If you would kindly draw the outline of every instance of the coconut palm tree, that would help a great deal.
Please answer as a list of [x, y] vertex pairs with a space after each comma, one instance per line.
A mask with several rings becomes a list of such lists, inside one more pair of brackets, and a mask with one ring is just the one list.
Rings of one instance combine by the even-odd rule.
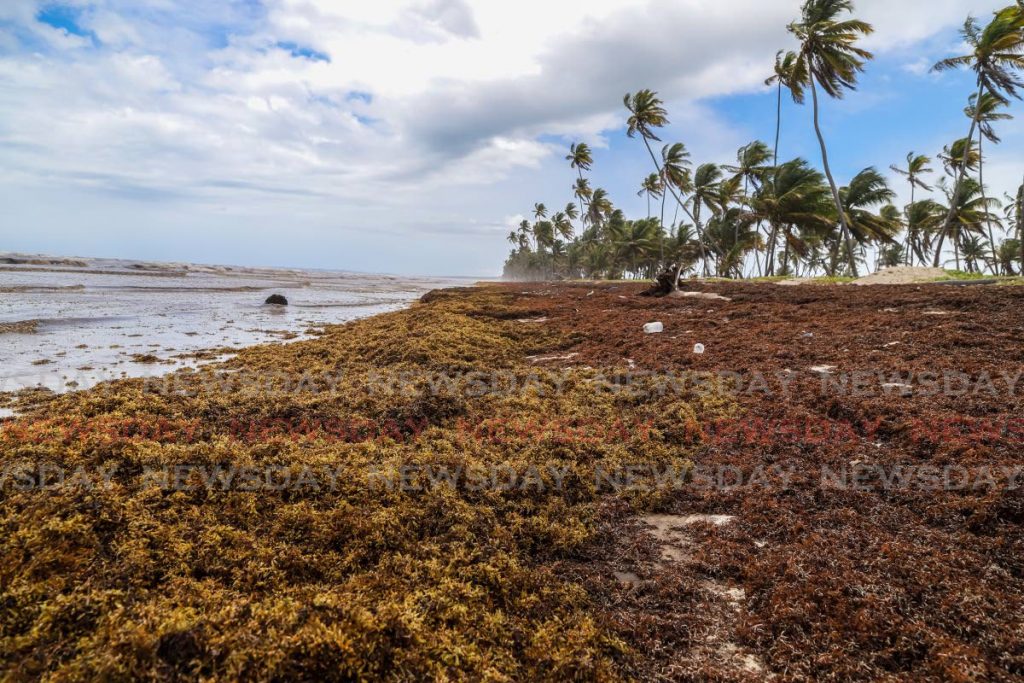
[[966, 237], [962, 240], [961, 247], [961, 252], [963, 257], [967, 272], [971, 273], [982, 272], [978, 265], [979, 262], [984, 263], [987, 258], [987, 251], [982, 239], [978, 236], [971, 235]]
[[641, 184], [640, 190], [637, 192], [637, 196], [642, 196], [646, 194], [647, 198], [647, 217], [651, 218], [651, 197], [662, 197], [664, 190], [659, 173], [652, 173], [645, 178]]
[[1022, 183], [1018, 190], [1016, 201], [1016, 206], [1015, 221], [1016, 227], [1019, 233], [1019, 240], [1021, 248], [1020, 253], [1020, 257], [1022, 272], [1024, 275], [1024, 183]]
[[[578, 176], [577, 185], [575, 194], [580, 200], [585, 214], [587, 209], [586, 203], [587, 199], [584, 188], [589, 188], [582, 173], [591, 169], [593, 162], [592, 154], [589, 146], [585, 143], [580, 143], [574, 143], [570, 145], [570, 151], [566, 158], [570, 163], [570, 167], [577, 170]], [[584, 190], [583, 194], [579, 190]]]
[[598, 188], [593, 191], [588, 207], [587, 218], [589, 223], [600, 230], [601, 227], [613, 211], [613, 206], [607, 192], [603, 188]]
[[892, 242], [901, 229], [902, 223], [897, 216], [892, 216], [893, 210], [873, 213], [870, 208], [890, 203], [895, 197], [884, 176], [872, 166], [861, 171], [851, 180], [850, 185], [841, 189], [840, 194], [847, 224], [855, 241], [862, 246], [875, 242]]
[[[956, 267], [960, 269], [960, 249], [963, 238], [970, 234], [983, 234], [983, 226], [990, 221], [1000, 225], [998, 217], [991, 211], [999, 205], [997, 200], [983, 198], [980, 185], [975, 179], [964, 176], [958, 186], [949, 189], [943, 181], [942, 186], [949, 202], [950, 211], [954, 217], [953, 223], [944, 220], [938, 229], [939, 240], [935, 253], [941, 253], [941, 245], [946, 238], [954, 244]], [[940, 258], [935, 267], [941, 265]]]
[[976, 141], [963, 138], [943, 147], [943, 151], [939, 154], [939, 158], [942, 162], [946, 175], [954, 179], [963, 168], [967, 171], [977, 171], [980, 163], [980, 158]]
[[1014, 268], [1014, 261], [1020, 258], [1021, 241], [1015, 238], [1009, 238], [1002, 242], [997, 252], [997, 261], [1001, 269], [1002, 275], [1013, 276], [1017, 274]]
[[834, 209], [829, 199], [829, 189], [822, 174], [812, 168], [802, 159], [796, 159], [780, 165], [771, 171], [769, 179], [749, 198], [749, 210], [740, 218], [748, 224], [765, 223], [771, 228], [771, 236], [769, 240], [766, 270], [767, 275], [775, 275], [775, 256], [774, 247], [776, 236], [782, 235], [784, 246], [783, 266], [788, 265], [789, 254], [793, 250], [804, 255], [808, 250], [808, 237], [815, 235], [822, 235], [832, 228], [835, 220]]
[[913, 250], [910, 244], [911, 231], [910, 233], [909, 207], [915, 204], [915, 192], [918, 187], [929, 192], [933, 188], [922, 180], [922, 176], [934, 172], [930, 165], [931, 157], [911, 151], [906, 155], [906, 168], [901, 168], [892, 164], [889, 169], [906, 178], [910, 186], [910, 202], [906, 207], [905, 212], [908, 222], [908, 233], [904, 248], [907, 266], [911, 264], [911, 255]]
[[855, 45], [857, 38], [873, 33], [873, 27], [868, 23], [854, 19], [839, 20], [840, 15], [853, 11], [852, 0], [806, 0], [802, 8], [801, 19], [790, 24], [789, 30], [800, 42], [800, 58], [804, 63], [804, 75], [812, 93], [815, 130], [821, 150], [823, 167], [830, 186], [838, 215], [843, 238], [847, 243], [851, 273], [857, 275], [850, 230], [841, 207], [841, 198], [829, 165], [827, 148], [821, 129], [817, 86], [821, 87], [829, 97], [841, 99], [845, 91], [856, 89], [857, 74], [863, 71], [865, 61], [874, 57], [871, 53]]
[[[624, 96], [623, 102], [630, 114], [627, 120], [627, 135], [632, 138], [639, 134], [654, 164], [659, 175], [663, 174], [662, 168], [651, 147], [651, 141], [660, 141], [654, 131], [668, 124], [667, 114], [662, 102], [652, 90], [644, 89], [632, 95], [628, 93]], [[692, 216], [672, 184], [665, 185], [684, 212], [688, 214], [696, 225], [697, 221]], [[703, 243], [701, 239], [702, 251], [702, 258], [705, 262], [706, 268], [706, 255], [703, 249]], [[701, 231], [698, 224], [697, 229], [699, 238]]]
[[[1008, 7], [995, 13], [991, 22], [982, 28], [974, 17], [968, 17], [960, 33], [971, 50], [966, 54], [941, 60], [933, 66], [933, 70], [938, 72], [966, 67], [975, 71], [978, 99], [988, 93], [1007, 102], [1009, 97], [1019, 97], [1019, 90], [1024, 87], [1024, 81], [1018, 72], [1024, 68], [1024, 13], [1019, 4], [1015, 7]], [[957, 166], [952, 194], [956, 197], [959, 193], [959, 186], [965, 177], [971, 145], [965, 145], [961, 163]], [[951, 205], [940, 238], [940, 244], [935, 256], [935, 266], [941, 261], [941, 238], [949, 233], [954, 220], [956, 207]], [[982, 107], [976, 107], [966, 139], [972, 141], [982, 112]]]
[[[985, 191], [984, 174], [984, 157], [983, 146], [986, 139], [994, 144], [1002, 142], [995, 131], [993, 123], [997, 121], [1013, 119], [1012, 115], [999, 110], [1007, 104], [991, 93], [986, 92], [979, 96], [973, 93], [964, 112], [967, 117], [978, 121], [978, 166], [979, 182], [984, 196]], [[993, 272], [995, 269], [995, 257], [997, 249], [991, 224], [987, 224], [989, 244], [993, 258]]]
[[907, 245], [917, 258], [919, 263], [925, 264], [931, 248], [932, 237], [942, 225], [947, 209], [933, 199], [925, 199], [913, 202], [906, 207], [907, 234]]
[[806, 74], [804, 69], [805, 63], [797, 53], [781, 50], [776, 54], [776, 58], [773, 75], [764, 81], [766, 86], [777, 86], [777, 104], [775, 142], [773, 154], [773, 166], [777, 166], [781, 131], [782, 97], [782, 88], [785, 87], [790, 90], [791, 96], [794, 102], [802, 105], [804, 101], [804, 85], [807, 80]]
[[[664, 185], [673, 187], [680, 196], [684, 196], [693, 190], [689, 168], [691, 163], [689, 159], [690, 155], [683, 143], [673, 143], [662, 148], [662, 169], [661, 174]], [[677, 204], [673, 225], [678, 221], [679, 204]], [[662, 223], [664, 226], [664, 200], [667, 195], [663, 194], [662, 215]]]
[[582, 208], [582, 216], [585, 224], [588, 220], [590, 203], [593, 192], [588, 179], [581, 177], [574, 183], [573, 190], [573, 194], [579, 201]]
[[737, 206], [733, 206], [717, 214], [708, 221], [705, 236], [711, 247], [712, 252], [716, 254], [716, 274], [721, 277], [741, 277], [745, 258], [749, 251], [759, 246], [759, 233], [750, 222], [744, 220], [744, 210]]

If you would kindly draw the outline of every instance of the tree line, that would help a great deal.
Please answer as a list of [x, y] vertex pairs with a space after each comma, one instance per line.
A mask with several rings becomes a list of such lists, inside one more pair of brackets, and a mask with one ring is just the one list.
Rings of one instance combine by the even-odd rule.
[[[658, 278], [674, 288], [684, 274], [738, 278], [758, 276], [859, 276], [863, 271], [898, 265], [954, 266], [957, 270], [998, 275], [1024, 274], [1024, 183], [1014, 191], [993, 197], [984, 181], [985, 148], [999, 143], [997, 124], [1011, 118], [1008, 105], [1024, 91], [1024, 0], [993, 13], [987, 25], [970, 16], [961, 30], [967, 52], [938, 62], [932, 70], [971, 69], [977, 85], [963, 108], [968, 135], [949, 144], [934, 157], [911, 151], [893, 170], [907, 181], [910, 201], [902, 209], [894, 205], [897, 194], [877, 167], [865, 168], [841, 187], [835, 181], [820, 123], [820, 98], [842, 99], [874, 56], [857, 43], [873, 31], [872, 25], [854, 18], [852, 0], [807, 0], [789, 30], [799, 44], [797, 50], [779, 52], [767, 84], [776, 88], [775, 146], [757, 140], [739, 148], [734, 162], [693, 164], [686, 146], [680, 142], [664, 144], [658, 134], [670, 121], [658, 93], [645, 89], [625, 96], [627, 135], [642, 141], [653, 171], [639, 182], [638, 195], [646, 198], [647, 217], [629, 220], [601, 187], [592, 187], [590, 176], [594, 162], [590, 146], [582, 142], [571, 144], [566, 160], [576, 176], [570, 202], [557, 211], [537, 202], [531, 216], [507, 235], [513, 248], [505, 264], [505, 277], [523, 279], [578, 278]], [[783, 97], [788, 94], [796, 104], [811, 103], [813, 127], [820, 147], [821, 171], [802, 158], [780, 161], [779, 150]]]

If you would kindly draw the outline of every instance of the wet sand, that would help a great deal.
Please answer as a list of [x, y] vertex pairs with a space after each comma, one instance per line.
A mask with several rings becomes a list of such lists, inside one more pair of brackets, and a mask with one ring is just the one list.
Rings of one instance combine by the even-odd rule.
[[[41, 386], [57, 392], [86, 388], [109, 379], [158, 375], [230, 355], [233, 350], [258, 343], [308, 338], [310, 330], [400, 308], [432, 288], [460, 283], [458, 279], [398, 277], [337, 272], [154, 263], [103, 259], [73, 259], [5, 254], [0, 259], [0, 393]], [[286, 296], [289, 307], [264, 306], [265, 298], [274, 293]]]

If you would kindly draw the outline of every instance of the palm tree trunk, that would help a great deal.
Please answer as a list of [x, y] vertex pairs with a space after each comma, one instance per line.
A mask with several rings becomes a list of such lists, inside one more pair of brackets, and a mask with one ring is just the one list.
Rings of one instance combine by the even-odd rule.
[[846, 219], [838, 189], [832, 175], [828, 159], [826, 144], [820, 129], [818, 96], [813, 71], [808, 63], [808, 73], [812, 74], [810, 80], [813, 102], [814, 124], [815, 130], [821, 149], [823, 166], [832, 191], [834, 201], [838, 214], [842, 233], [842, 237], [846, 244], [849, 257], [849, 264], [853, 277], [858, 277], [857, 269], [850, 231]]
[[777, 92], [777, 116], [775, 140], [773, 159], [773, 166], [777, 171], [778, 165], [778, 154], [780, 141], [781, 127], [782, 93], [782, 82], [780, 78], [778, 85]]
[[979, 183], [986, 213], [986, 220], [992, 258], [990, 265], [992, 270], [993, 275], [997, 274], [995, 262], [997, 258], [997, 251], [992, 227], [991, 216], [988, 212], [988, 206], [983, 177], [983, 147], [984, 131], [979, 129]]
[[1022, 180], [1022, 185], [1018, 191], [1017, 206], [1017, 225], [1019, 236], [1020, 246], [1021, 274], [1024, 275], [1024, 180]]
[[[689, 215], [694, 221], [698, 239], [701, 255], [701, 259], [704, 264], [705, 271], [707, 266], [706, 261], [707, 256], [704, 245], [704, 239], [700, 225], [697, 222], [677, 194], [671, 183], [666, 183], [666, 187], [670, 190], [674, 198], [687, 215]], [[653, 151], [647, 138], [642, 136], [646, 147], [659, 175], [663, 174], [662, 168]]]
[[975, 114], [972, 118], [971, 125], [966, 141], [965, 148], [961, 164], [957, 171], [952, 193], [953, 201], [951, 201], [948, 213], [939, 236], [933, 267], [939, 267], [944, 239], [951, 228], [956, 212], [956, 206], [955, 199], [959, 193], [960, 186], [966, 173], [969, 160], [970, 147], [974, 133], [978, 126], [981, 114], [981, 100], [984, 90], [984, 84], [979, 85], [975, 108]]
[[[905, 265], [912, 265], [911, 252], [912, 231], [911, 218], [911, 213], [910, 208], [907, 209], [907, 236], [904, 248], [904, 259]], [[908, 167], [911, 173], [910, 178], [911, 193], [909, 206], [913, 208], [915, 195], [915, 185], [914, 180], [916, 176], [913, 173], [912, 166]]]
[[662, 266], [664, 261], [664, 246], [665, 228], [664, 223], [665, 213], [666, 193], [664, 185], [665, 183], [664, 179], [662, 179], [663, 184], [661, 196], [661, 206], [659, 228], [659, 271]]

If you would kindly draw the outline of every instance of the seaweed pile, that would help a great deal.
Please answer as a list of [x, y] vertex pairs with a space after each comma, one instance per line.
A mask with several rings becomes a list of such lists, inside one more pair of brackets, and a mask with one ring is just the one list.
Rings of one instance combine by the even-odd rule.
[[[316, 339], [248, 348], [229, 361], [152, 380], [125, 380], [62, 396], [39, 393], [9, 401], [22, 415], [0, 423], [0, 677], [7, 680], [170, 679], [241, 680], [467, 679], [510, 680], [1024, 680], [1024, 302], [1021, 288], [879, 287], [800, 287], [716, 282], [692, 286], [728, 299], [640, 297], [642, 285], [513, 285], [438, 291], [404, 311], [324, 329]], [[223, 485], [233, 467], [274, 473], [251, 486]], [[966, 472], [967, 481], [916, 480], [915, 472]], [[53, 471], [83, 472], [62, 485], [41, 486]], [[708, 482], [707, 473], [719, 469], [739, 480]], [[661, 335], [641, 333], [652, 320], [664, 323]]]
[[[0, 425], [0, 450], [5, 477], [0, 493], [0, 670], [5, 680], [168, 679], [315, 680], [458, 678], [489, 679], [621, 679], [637, 668], [638, 649], [623, 640], [600, 595], [587, 590], [577, 575], [557, 568], [599, 556], [607, 520], [665, 504], [657, 491], [602, 492], [594, 468], [641, 463], [685, 473], [693, 447], [670, 436], [678, 415], [697, 420], [718, 416], [729, 406], [706, 391], [692, 396], [616, 391], [613, 380], [592, 367], [563, 372], [535, 368], [528, 358], [561, 353], [578, 340], [518, 321], [531, 315], [510, 292], [489, 288], [434, 294], [411, 309], [326, 329], [316, 340], [249, 348], [224, 364], [171, 374], [163, 383], [127, 379], [31, 405], [20, 419]], [[301, 485], [241, 487], [211, 484], [203, 475], [235, 468], [273, 472], [275, 479]], [[642, 431], [624, 430], [617, 439], [594, 438], [592, 428], [625, 420], [654, 425]], [[515, 390], [467, 391], [470, 378], [498, 372]], [[510, 424], [541, 417], [558, 420], [559, 429], [506, 428]], [[338, 422], [389, 426], [369, 434], [335, 429]], [[497, 470], [515, 485], [478, 485]], [[462, 475], [441, 481], [429, 479], [437, 468]], [[439, 376], [457, 379], [436, 387]]]

